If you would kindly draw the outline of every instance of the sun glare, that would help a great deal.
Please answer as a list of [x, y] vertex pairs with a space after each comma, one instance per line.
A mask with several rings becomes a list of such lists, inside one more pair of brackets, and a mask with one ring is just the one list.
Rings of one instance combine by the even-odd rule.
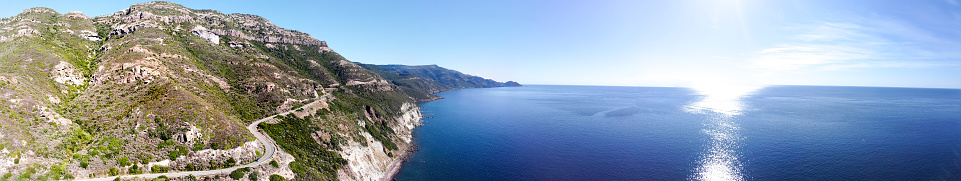
[[754, 86], [734, 85], [716, 82], [704, 82], [693, 85], [689, 88], [696, 90], [697, 94], [705, 96], [699, 101], [687, 107], [689, 110], [697, 112], [704, 111], [710, 111], [730, 116], [740, 114], [743, 108], [739, 100], [762, 87], [758, 86]]
[[692, 113], [709, 115], [704, 123], [705, 129], [701, 130], [710, 137], [711, 141], [708, 145], [708, 149], [703, 152], [698, 161], [699, 165], [693, 176], [693, 180], [720, 180], [724, 181], [733, 180], [744, 180], [741, 171], [741, 165], [737, 151], [739, 136], [739, 127], [734, 118], [741, 113], [744, 108], [741, 99], [758, 90], [761, 86], [748, 86], [732, 84], [725, 81], [731, 79], [713, 79], [713, 81], [706, 81], [695, 84], [690, 87], [698, 94], [703, 96], [700, 100], [687, 106], [686, 110]]

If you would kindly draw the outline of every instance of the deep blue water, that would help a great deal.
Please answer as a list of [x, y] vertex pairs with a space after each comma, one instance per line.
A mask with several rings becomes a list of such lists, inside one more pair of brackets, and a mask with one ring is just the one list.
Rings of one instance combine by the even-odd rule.
[[443, 99], [422, 104], [422, 110], [427, 116], [425, 124], [414, 131], [414, 141], [420, 149], [409, 160], [398, 175], [398, 180], [733, 180], [961, 180], [961, 89], [941, 89], [791, 86], [776, 86], [756, 89], [740, 96], [678, 88], [576, 86], [528, 86], [520, 87], [453, 90], [439, 94]]

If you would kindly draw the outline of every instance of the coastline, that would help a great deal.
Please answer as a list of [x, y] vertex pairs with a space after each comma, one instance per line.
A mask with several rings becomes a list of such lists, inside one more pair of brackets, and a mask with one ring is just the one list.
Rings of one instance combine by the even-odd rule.
[[417, 151], [417, 146], [412, 142], [410, 147], [408, 147], [400, 157], [396, 159], [390, 164], [388, 166], [384, 176], [380, 179], [378, 180], [383, 181], [387, 181], [394, 180], [397, 173], [399, 173], [400, 169], [401, 169], [403, 164], [407, 162], [414, 152]]
[[[380, 178], [379, 181], [388, 181], [395, 180], [396, 176], [402, 168], [403, 164], [407, 162], [414, 153], [419, 150], [415, 144], [412, 139], [410, 147], [407, 148], [401, 156], [390, 163], [387, 168], [383, 177]], [[439, 100], [445, 98], [436, 95], [437, 93], [444, 92], [452, 90], [461, 89], [467, 89], [465, 88], [456, 88], [454, 89], [444, 90], [436, 92], [429, 94], [436, 96], [429, 99], [420, 100], [414, 99], [417, 104], [429, 102]], [[505, 87], [524, 87], [522, 86], [502, 86]], [[421, 126], [423, 123], [421, 121]]]

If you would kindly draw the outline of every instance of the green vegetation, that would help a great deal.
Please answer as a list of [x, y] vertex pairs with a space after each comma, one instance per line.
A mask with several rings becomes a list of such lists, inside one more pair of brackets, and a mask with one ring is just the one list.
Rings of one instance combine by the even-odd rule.
[[71, 179], [74, 177], [73, 176], [67, 173], [64, 165], [51, 165], [49, 170], [46, 176], [49, 179], [57, 180], [66, 179]]
[[111, 167], [108, 172], [108, 173], [110, 176], [114, 176], [119, 175], [119, 169], [118, 169], [115, 167]]
[[[173, 133], [159, 118], [155, 118], [155, 123], [157, 123], [157, 127], [154, 130], [149, 132], [149, 136], [159, 138], [162, 140], [167, 141], [172, 138]], [[148, 92], [148, 96], [152, 99], [158, 99], [164, 94], [168, 91], [165, 86], [155, 86], [150, 88]]]
[[378, 65], [379, 67], [396, 72], [400, 74], [412, 74], [416, 76], [434, 81], [444, 86], [455, 89], [462, 88], [478, 88], [493, 87], [514, 86], [513, 84], [509, 85], [505, 83], [483, 78], [476, 76], [464, 74], [460, 72], [433, 65], [410, 66], [406, 65]]
[[128, 168], [128, 174], [142, 174], [143, 172], [143, 170], [136, 164], [134, 164]]
[[29, 167], [23, 171], [22, 171], [20, 176], [18, 178], [24, 179], [28, 179], [32, 178], [32, 175], [36, 173], [36, 169], [32, 166], [30, 167]]
[[140, 155], [139, 158], [141, 164], [145, 165], [149, 164], [150, 160], [154, 159], [153, 158], [153, 155]]
[[122, 167], [130, 166], [131, 165], [127, 157], [120, 157], [122, 158], [118, 158], [117, 161], [118, 165], [120, 165]]
[[[395, 92], [386, 92], [362, 93], [359, 95], [352, 95], [348, 92], [338, 91], [333, 94], [339, 98], [330, 103], [331, 110], [336, 110], [340, 112], [360, 115], [369, 114], [374, 117], [395, 117], [400, 111], [401, 104], [409, 101], [410, 99], [403, 95]], [[383, 146], [391, 150], [396, 150], [397, 147], [390, 136], [395, 134], [386, 121], [382, 120], [366, 120], [367, 124], [362, 128], [369, 133], [377, 140], [381, 142]]]
[[79, 151], [83, 148], [87, 146], [93, 141], [93, 136], [86, 131], [80, 128], [76, 127], [72, 127], [72, 133], [71, 131], [72, 136], [68, 138], [65, 142], [60, 145], [61, 148], [68, 151], [70, 153], [74, 153]]
[[288, 180], [283, 177], [279, 175], [274, 174], [269, 177], [269, 180], [272, 181], [285, 181]]
[[168, 151], [168, 158], [171, 160], [176, 160], [179, 156], [187, 154], [189, 150], [186, 147], [178, 145], [175, 150]]
[[225, 163], [226, 167], [230, 167], [235, 166], [237, 162], [236, 161], [233, 157], [231, 157], [227, 159]]
[[168, 181], [170, 180], [167, 176], [163, 175], [159, 176], [156, 178], [150, 180], [152, 181]]
[[282, 122], [275, 124], [269, 124], [263, 123], [257, 126], [262, 129], [277, 142], [282, 149], [297, 159], [289, 165], [298, 178], [309, 180], [321, 180], [336, 179], [336, 170], [342, 168], [342, 165], [348, 163], [340, 155], [333, 151], [327, 149], [320, 145], [309, 135], [318, 129], [308, 121], [313, 118], [302, 119], [291, 116], [292, 117], [281, 116]]
[[165, 173], [169, 172], [169, 168], [167, 167], [156, 165], [155, 165], [151, 167], [151, 173]]
[[196, 151], [203, 150], [204, 148], [204, 144], [200, 143], [197, 141], [196, 140], [194, 146], [193, 144], [193, 149], [191, 150]]
[[450, 90], [451, 88], [440, 84], [433, 80], [419, 77], [417, 75], [401, 73], [381, 67], [377, 65], [357, 63], [358, 65], [379, 75], [393, 84], [398, 86], [405, 94], [419, 101], [427, 101], [435, 99], [440, 97], [431, 94], [443, 91]]
[[251, 170], [247, 167], [243, 167], [245, 168], [239, 168], [231, 172], [229, 175], [232, 179], [237, 180], [238, 180], [244, 177], [246, 172], [250, 171]]
[[279, 167], [278, 163], [274, 160], [271, 160], [269, 163], [272, 167], [279, 168]]

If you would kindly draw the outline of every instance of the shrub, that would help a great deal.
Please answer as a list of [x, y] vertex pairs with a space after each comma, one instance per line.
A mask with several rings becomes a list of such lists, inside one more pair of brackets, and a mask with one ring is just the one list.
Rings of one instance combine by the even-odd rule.
[[269, 177], [269, 181], [285, 181], [288, 180], [283, 177], [276, 174], [274, 174]]
[[149, 161], [153, 159], [153, 156], [151, 155], [141, 155], [139, 159], [140, 159], [140, 163], [144, 165], [150, 164], [149, 163]]
[[228, 167], [235, 166], [237, 162], [236, 161], [232, 156], [231, 159], [230, 157], [227, 161], [226, 159], [225, 165]]
[[59, 180], [64, 177], [66, 176], [66, 171], [64, 167], [60, 165], [52, 165], [50, 166], [50, 170], [47, 174], [48, 177], [53, 179], [55, 180]]
[[248, 179], [252, 181], [257, 181], [258, 179], [258, 172], [253, 172], [248, 175]]
[[142, 171], [137, 164], [135, 164], [131, 166], [128, 170], [128, 174], [141, 174], [142, 172]]
[[151, 167], [151, 173], [165, 173], [169, 171], [169, 168], [167, 167], [162, 166], [158, 165], [155, 165]]
[[152, 181], [168, 181], [170, 180], [167, 176], [163, 175], [159, 176], [156, 178], [150, 180]]
[[204, 146], [204, 144], [197, 142], [193, 145], [193, 151], [198, 151], [203, 150]]
[[179, 156], [184, 155], [185, 155], [188, 153], [188, 149], [186, 147], [182, 146], [176, 146], [178, 147], [174, 150], [168, 151], [168, 156], [170, 160], [176, 160]]
[[128, 157], [124, 156], [126, 157], [122, 157], [117, 159], [117, 164], [118, 162], [119, 166], [125, 167], [130, 165], [130, 163]]
[[119, 175], [119, 169], [115, 168], [117, 167], [113, 167], [109, 169], [108, 173], [110, 176], [114, 176]]
[[245, 167], [244, 168], [240, 168], [235, 170], [230, 173], [230, 177], [234, 179], [234, 180], [238, 180], [244, 177], [246, 172], [249, 171], [249, 168]]
[[268, 163], [273, 167], [278, 168], [279, 168], [278, 162], [275, 161], [277, 160], [273, 160]]
[[289, 117], [279, 117], [284, 121], [274, 124], [260, 124], [259, 127], [278, 143], [281, 149], [295, 157], [295, 161], [288, 165], [296, 175], [298, 179], [302, 178], [306, 180], [327, 180], [324, 178], [332, 178], [336, 177], [336, 171], [348, 162], [337, 153], [327, 149], [316, 149], [324, 147], [313, 140], [311, 135], [320, 128], [315, 127], [313, 121], [319, 121], [315, 118], [298, 118], [294, 116]]
[[21, 178], [30, 179], [35, 172], [36, 174], [36, 169], [33, 167], [29, 167], [23, 171], [19, 177]]

